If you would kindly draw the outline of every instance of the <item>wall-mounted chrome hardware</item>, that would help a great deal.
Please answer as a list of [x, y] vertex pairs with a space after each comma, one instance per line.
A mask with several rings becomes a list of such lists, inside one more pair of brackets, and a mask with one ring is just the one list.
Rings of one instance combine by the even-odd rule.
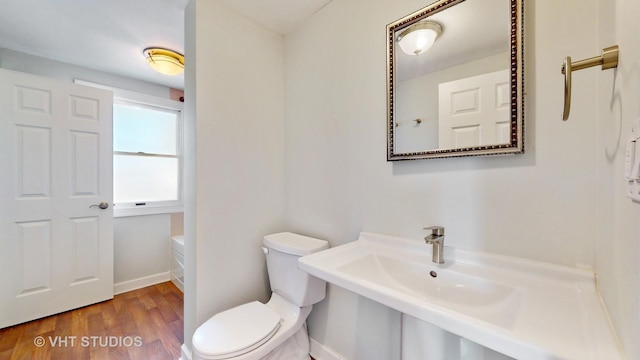
[[90, 206], [89, 208], [96, 207], [97, 207], [104, 210], [105, 208], [106, 210], [109, 206], [110, 205], [106, 202], [100, 202], [99, 204], [95, 204]]
[[561, 72], [564, 74], [564, 99], [563, 120], [566, 121], [569, 117], [571, 102], [572, 72], [583, 69], [595, 66], [600, 65], [602, 70], [614, 68], [618, 67], [619, 50], [619, 46], [615, 45], [603, 49], [601, 55], [583, 60], [572, 62], [571, 57], [567, 56], [562, 66]]

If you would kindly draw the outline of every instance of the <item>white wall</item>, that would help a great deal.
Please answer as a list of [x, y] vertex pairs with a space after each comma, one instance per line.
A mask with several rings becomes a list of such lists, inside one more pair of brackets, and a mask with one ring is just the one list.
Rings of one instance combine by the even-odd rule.
[[[599, 53], [597, 25], [598, 0], [526, 1], [526, 77], [525, 154], [505, 157], [482, 157], [386, 163], [385, 25], [425, 5], [424, 1], [335, 0], [286, 37], [285, 76], [286, 112], [285, 121], [285, 217], [288, 229], [330, 240], [332, 247], [354, 240], [362, 230], [398, 235], [422, 241], [424, 226], [441, 225], [446, 227], [448, 245], [522, 257], [570, 266], [595, 263], [595, 245], [598, 240], [598, 126], [594, 115], [598, 110], [597, 72], [585, 70], [575, 77], [572, 114], [570, 122], [561, 122], [563, 79], [559, 69], [564, 56], [589, 57]], [[316, 307], [310, 319], [310, 332], [313, 337], [349, 359], [399, 359], [399, 315], [331, 285], [328, 298]]]
[[[145, 277], [166, 273], [170, 270], [170, 245], [170, 221], [169, 214], [147, 216], [119, 218], [114, 218], [114, 281], [118, 290], [119, 284]], [[68, 82], [79, 79], [125, 89], [154, 96], [166, 98], [170, 98], [170, 88], [163, 86], [114, 75], [91, 69], [60, 62], [2, 48], [0, 48], [0, 67]]]
[[261, 247], [263, 235], [283, 230], [283, 156], [283, 107], [283, 38], [243, 18], [217, 1], [203, 0], [192, 0], [186, 8], [186, 68], [185, 111], [187, 143], [185, 191], [186, 200], [185, 213], [185, 345], [190, 348], [192, 335], [197, 326], [219, 311], [253, 300], [267, 301], [269, 293], [265, 262]]
[[599, 0], [599, 28], [597, 50], [617, 43], [620, 47], [620, 57], [618, 70], [598, 71], [599, 89], [599, 110], [597, 119], [587, 119], [597, 123], [599, 136], [597, 150], [599, 191], [598, 196], [598, 214], [600, 223], [596, 245], [596, 267], [599, 277], [599, 286], [617, 332], [629, 360], [640, 360], [640, 273], [640, 203], [635, 203], [625, 197], [624, 162], [626, 142], [632, 123], [640, 119], [640, 43], [637, 38], [638, 22], [637, 16], [640, 12], [640, 2], [619, 0]]
[[[638, 46], [632, 37], [638, 5], [621, 0], [526, 1], [526, 155], [387, 163], [385, 159], [385, 25], [424, 5], [422, 1], [335, 0], [285, 38], [283, 69], [278, 53], [283, 49], [278, 37], [248, 22], [215, 2], [193, 0], [187, 9], [187, 110], [190, 153], [185, 230], [187, 237], [187, 289], [185, 301], [185, 343], [189, 345], [194, 328], [216, 311], [247, 300], [266, 297], [266, 275], [261, 254], [255, 254], [262, 235], [282, 226], [282, 200], [286, 229], [330, 240], [333, 246], [355, 240], [360, 230], [400, 235], [422, 241], [424, 225], [446, 225], [448, 245], [534, 259], [565, 265], [594, 264], [599, 274], [601, 289], [629, 358], [637, 358], [638, 354], [638, 206], [621, 196], [620, 134], [639, 113]], [[327, 299], [316, 307], [310, 320], [310, 335], [349, 359], [400, 359], [400, 318], [397, 312], [332, 286]], [[559, 68], [566, 54], [576, 59], [593, 56], [611, 40], [622, 45], [622, 65], [617, 72], [582, 71], [575, 76], [571, 121], [561, 122], [562, 80]], [[256, 109], [263, 107], [265, 99], [279, 105], [262, 112], [265, 123], [255, 124]], [[283, 72], [286, 108], [277, 93]], [[255, 125], [264, 135], [239, 127], [241, 123]], [[278, 109], [281, 104], [284, 109], [284, 138]], [[217, 35], [233, 33], [234, 45]], [[260, 53], [260, 61], [254, 61], [247, 53]], [[270, 178], [268, 186], [256, 180], [260, 178]], [[269, 196], [259, 196], [259, 189], [268, 191]], [[284, 140], [284, 155], [277, 144]], [[263, 168], [258, 158], [268, 159]], [[256, 77], [265, 80], [256, 86]]]
[[116, 284], [165, 273], [170, 271], [171, 259], [170, 220], [170, 214], [127, 217], [114, 218], [114, 283]]
[[[351, 17], [365, 2], [334, 0], [298, 31], [286, 37], [286, 182], [287, 196], [286, 217], [291, 226], [330, 236], [336, 244], [353, 240], [361, 229], [375, 230], [418, 239], [424, 237], [423, 226], [439, 222], [447, 227], [449, 244], [465, 248], [480, 249], [571, 265], [579, 262], [594, 263], [595, 200], [591, 197], [598, 185], [594, 177], [596, 128], [584, 121], [556, 122], [563, 98], [549, 89], [556, 87], [562, 96], [562, 77], [557, 75], [564, 53], [574, 48], [594, 48], [596, 40], [577, 42], [567, 36], [568, 50], [557, 31], [540, 28], [582, 29], [584, 38], [595, 38], [595, 0], [580, 3], [579, 9], [569, 10], [570, 0], [555, 6], [544, 2], [527, 7], [527, 75], [526, 154], [517, 156], [466, 158], [386, 163], [385, 75], [380, 69], [384, 64], [384, 37], [379, 37], [380, 27], [420, 6], [421, 2], [407, 0], [391, 4], [381, 1], [366, 1], [368, 17]], [[596, 90], [585, 88], [588, 79], [577, 79], [579, 87], [585, 89], [574, 101], [573, 118], [587, 117], [595, 111]], [[354, 31], [343, 34], [333, 24], [348, 20], [352, 22]], [[569, 212], [576, 222], [559, 215]]]

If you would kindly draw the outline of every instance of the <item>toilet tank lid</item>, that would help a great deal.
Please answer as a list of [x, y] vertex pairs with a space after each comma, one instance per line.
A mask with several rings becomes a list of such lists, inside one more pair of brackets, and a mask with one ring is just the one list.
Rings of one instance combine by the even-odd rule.
[[327, 241], [288, 232], [283, 232], [265, 236], [263, 242], [265, 246], [274, 250], [293, 255], [302, 256], [307, 255], [322, 250], [326, 249], [330, 246]]

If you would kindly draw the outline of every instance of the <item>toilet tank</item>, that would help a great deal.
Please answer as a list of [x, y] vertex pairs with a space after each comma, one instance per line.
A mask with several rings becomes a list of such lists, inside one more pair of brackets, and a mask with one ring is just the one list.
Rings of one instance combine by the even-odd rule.
[[267, 265], [272, 292], [276, 293], [300, 307], [311, 305], [324, 299], [326, 286], [325, 281], [312, 276], [298, 268], [298, 259], [302, 256], [329, 248], [327, 241], [287, 232], [264, 236], [263, 243], [265, 247]]

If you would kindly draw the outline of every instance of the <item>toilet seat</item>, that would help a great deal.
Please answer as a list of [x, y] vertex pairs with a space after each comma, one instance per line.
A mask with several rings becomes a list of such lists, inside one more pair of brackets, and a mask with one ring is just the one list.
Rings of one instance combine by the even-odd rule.
[[277, 313], [258, 301], [254, 301], [217, 314], [211, 318], [196, 330], [193, 339], [194, 350], [198, 352], [201, 357], [208, 359], [227, 359], [247, 353], [259, 347], [269, 340], [278, 330], [281, 324], [281, 318]]

